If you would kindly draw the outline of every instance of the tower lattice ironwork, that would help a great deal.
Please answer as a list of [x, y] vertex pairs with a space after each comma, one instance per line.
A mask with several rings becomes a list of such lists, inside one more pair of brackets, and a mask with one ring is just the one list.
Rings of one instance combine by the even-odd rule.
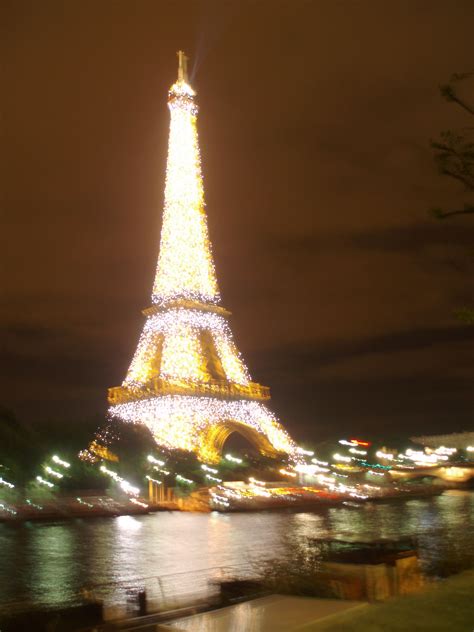
[[294, 453], [295, 445], [275, 416], [264, 403], [270, 399], [269, 388], [253, 382], [233, 340], [228, 323], [229, 312], [222, 308], [208, 234], [196, 123], [198, 110], [194, 93], [187, 76], [187, 57], [180, 51], [178, 79], [169, 92], [168, 105], [171, 115], [163, 217], [159, 255], [152, 296], [152, 306], [144, 310], [146, 321], [134, 356], [122, 386], [109, 388], [110, 414], [128, 422], [143, 423], [149, 427], [158, 445], [192, 451], [203, 461], [216, 462], [219, 458], [225, 441], [231, 433], [238, 432], [258, 447], [261, 453], [273, 456], [279, 453]]

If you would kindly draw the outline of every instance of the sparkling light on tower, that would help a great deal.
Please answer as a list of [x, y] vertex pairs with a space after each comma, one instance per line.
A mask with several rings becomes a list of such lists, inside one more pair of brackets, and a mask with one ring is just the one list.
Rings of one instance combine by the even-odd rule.
[[263, 454], [294, 453], [296, 446], [276, 418], [263, 402], [270, 398], [269, 389], [251, 381], [250, 375], [234, 343], [227, 321], [229, 314], [220, 304], [220, 298], [208, 234], [196, 123], [198, 110], [195, 100], [195, 93], [188, 81], [185, 54], [180, 51], [178, 79], [169, 92], [168, 104], [171, 116], [163, 218], [159, 255], [152, 296], [152, 306], [144, 311], [146, 322], [128, 372], [121, 386], [109, 389], [110, 414], [128, 422], [147, 424], [158, 445], [192, 451], [203, 461], [214, 462], [219, 459], [225, 441], [232, 432], [239, 432], [258, 447]]

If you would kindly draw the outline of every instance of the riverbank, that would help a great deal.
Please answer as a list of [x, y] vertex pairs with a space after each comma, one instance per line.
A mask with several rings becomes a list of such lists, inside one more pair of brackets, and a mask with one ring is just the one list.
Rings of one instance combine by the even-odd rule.
[[474, 569], [441, 581], [431, 583], [418, 593], [393, 599], [380, 605], [372, 605], [365, 609], [339, 615], [326, 622], [318, 622], [299, 628], [300, 632], [370, 632], [447, 632], [470, 632], [474, 627], [473, 595], [474, 591]]
[[81, 519], [114, 518], [121, 516], [140, 516], [163, 511], [179, 511], [180, 509], [177, 503], [172, 501], [167, 501], [151, 504], [133, 498], [124, 500], [111, 498], [107, 496], [95, 497], [86, 497], [65, 497], [56, 499], [54, 503], [46, 503], [41, 506], [38, 502], [18, 505], [11, 505], [8, 512], [0, 513], [0, 523], [13, 524], [20, 524], [26, 522], [48, 522]]
[[409, 597], [402, 597], [382, 605], [374, 605], [359, 601], [349, 601], [273, 594], [221, 608], [199, 613], [184, 613], [176, 618], [163, 622], [152, 617], [122, 623], [114, 629], [135, 630], [139, 626], [143, 632], [180, 630], [184, 631], [201, 630], [213, 630], [217, 632], [225, 632], [229, 630], [251, 630], [255, 632], [449, 632], [471, 632], [473, 622], [472, 597], [474, 590], [474, 571], [470, 571], [444, 581], [432, 584], [421, 592]]
[[401, 597], [381, 605], [376, 605], [354, 601], [273, 595], [198, 614], [187, 615], [157, 625], [151, 616], [148, 621], [137, 619], [129, 625], [125, 622], [119, 626], [122, 631], [136, 629], [138, 622], [144, 631], [161, 630], [183, 630], [211, 629], [217, 632], [229, 630], [251, 630], [255, 632], [449, 632], [471, 632], [473, 625], [472, 593], [474, 595], [474, 571], [468, 571], [444, 581], [433, 583], [417, 594]]
[[290, 510], [297, 511], [314, 511], [324, 507], [348, 506], [358, 507], [365, 503], [378, 503], [427, 498], [440, 495], [448, 489], [444, 486], [424, 485], [368, 490], [363, 494], [329, 492], [326, 490], [309, 486], [289, 486], [283, 487], [268, 487], [263, 490], [249, 486], [237, 490], [223, 486], [212, 488], [202, 488], [187, 496], [176, 498], [170, 493], [172, 500], [150, 503], [141, 498], [115, 498], [107, 496], [69, 496], [57, 497], [53, 502], [29, 501], [9, 506], [8, 510], [0, 511], [0, 523], [43, 522], [65, 520], [126, 516], [136, 516], [163, 511], [203, 512], [217, 511], [222, 513]]
[[20, 632], [31, 625], [33, 614], [36, 630], [60, 629], [64, 631], [81, 630], [136, 630], [139, 626], [143, 631], [208, 629], [219, 630], [237, 629], [243, 631], [251, 628], [253, 632], [407, 632], [471, 632], [473, 625], [472, 593], [474, 595], [474, 571], [470, 570], [441, 581], [432, 582], [416, 594], [395, 598], [382, 604], [371, 604], [361, 601], [351, 601], [305, 597], [272, 595], [241, 601], [234, 605], [201, 605], [160, 613], [136, 617], [114, 622], [100, 623], [100, 609], [72, 609], [68, 612], [30, 614], [27, 619], [21, 617], [6, 623], [5, 632]]
[[354, 501], [345, 497], [324, 500], [303, 498], [284, 501], [278, 500], [274, 502], [257, 502], [247, 505], [243, 503], [227, 508], [195, 502], [195, 499], [188, 502], [184, 498], [177, 502], [172, 501], [149, 505], [145, 507], [134, 505], [115, 506], [111, 508], [93, 507], [87, 509], [77, 508], [69, 509], [60, 507], [56, 508], [46, 508], [39, 511], [25, 511], [19, 510], [0, 517], [0, 524], [20, 524], [30, 522], [41, 522], [45, 523], [81, 519], [93, 520], [100, 518], [116, 518], [122, 516], [144, 516], [150, 514], [162, 512], [208, 513], [215, 511], [222, 513], [256, 513], [264, 511], [279, 512], [309, 512], [341, 506], [358, 509], [365, 503], [387, 504], [401, 502], [412, 499], [422, 499], [441, 495], [445, 490], [433, 490], [416, 493], [400, 494]]

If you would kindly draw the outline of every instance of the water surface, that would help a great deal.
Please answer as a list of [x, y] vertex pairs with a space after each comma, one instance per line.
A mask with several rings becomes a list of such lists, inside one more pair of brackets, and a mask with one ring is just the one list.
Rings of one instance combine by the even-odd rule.
[[290, 542], [304, 545], [309, 537], [343, 537], [349, 535], [365, 538], [416, 535], [419, 539], [421, 560], [425, 570], [432, 574], [462, 565], [474, 564], [474, 492], [452, 491], [434, 498], [364, 505], [359, 508], [343, 506], [323, 509], [310, 513], [262, 512], [258, 513], [208, 514], [170, 512], [136, 517], [126, 516], [51, 523], [27, 523], [17, 526], [0, 524], [0, 610], [27, 604], [49, 606], [77, 603], [81, 589], [90, 585], [132, 581], [145, 577], [168, 577], [183, 572], [190, 577], [212, 575], [211, 569], [255, 564], [258, 560], [277, 557], [287, 551]]

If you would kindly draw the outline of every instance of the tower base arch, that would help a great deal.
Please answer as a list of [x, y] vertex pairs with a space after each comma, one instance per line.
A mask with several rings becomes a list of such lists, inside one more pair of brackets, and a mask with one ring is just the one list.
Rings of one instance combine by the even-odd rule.
[[234, 433], [238, 433], [243, 437], [263, 455], [270, 457], [275, 458], [282, 454], [271, 444], [266, 435], [247, 425], [234, 420], [227, 420], [210, 426], [201, 433], [199, 441], [199, 447], [197, 455], [200, 460], [209, 463], [217, 463], [221, 458], [226, 440]]

